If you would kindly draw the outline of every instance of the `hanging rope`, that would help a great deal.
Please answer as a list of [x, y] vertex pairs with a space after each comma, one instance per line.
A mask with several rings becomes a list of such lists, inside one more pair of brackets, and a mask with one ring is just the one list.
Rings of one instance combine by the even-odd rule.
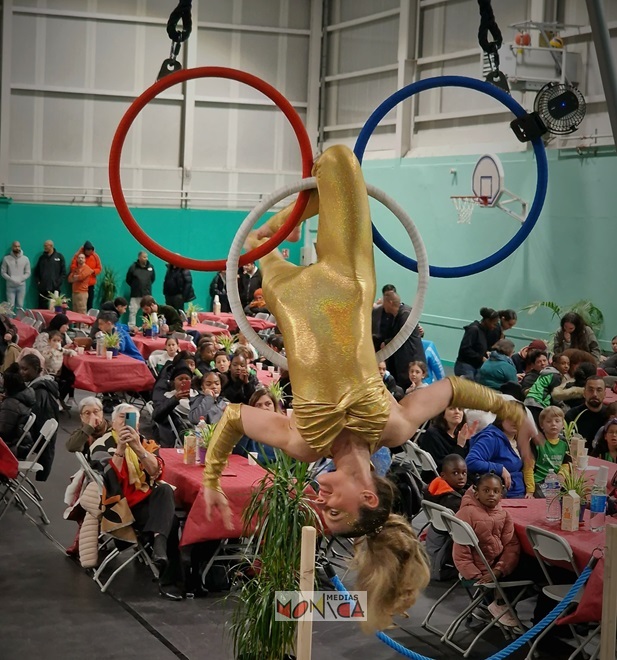
[[[192, 29], [192, 18], [191, 14], [192, 0], [179, 0], [179, 4], [171, 13], [167, 23], [167, 33], [169, 37], [173, 42], [178, 43], [184, 42], [190, 36]], [[182, 30], [178, 31], [178, 23], [182, 20]]]
[[[495, 70], [499, 68], [499, 58], [498, 51], [503, 42], [503, 37], [495, 19], [491, 4], [491, 0], [478, 0], [479, 9], [481, 18], [478, 33], [478, 42], [483, 51], [489, 55], [489, 60], [492, 56]], [[489, 32], [493, 38], [493, 41], [489, 41], [488, 37]]]
[[[546, 617], [502, 650], [491, 656], [486, 660], [502, 660], [517, 650], [532, 639], [563, 613], [576, 595], [585, 585], [598, 560], [593, 556], [589, 563], [581, 573], [564, 598]], [[377, 632], [376, 636], [388, 646], [402, 655], [413, 660], [434, 660], [406, 648], [382, 632]], [[341, 593], [347, 593], [346, 589], [332, 567], [328, 570], [327, 565], [322, 565], [334, 586]]]

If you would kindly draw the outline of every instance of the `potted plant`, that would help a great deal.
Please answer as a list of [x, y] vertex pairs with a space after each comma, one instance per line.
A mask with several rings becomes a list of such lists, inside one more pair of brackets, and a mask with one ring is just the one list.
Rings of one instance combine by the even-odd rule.
[[57, 291], [52, 292], [48, 292], [49, 295], [45, 298], [49, 301], [49, 310], [53, 309], [56, 313], [60, 313], [68, 307], [68, 303], [70, 299]]
[[101, 303], [113, 300], [116, 296], [117, 289], [116, 280], [116, 274], [114, 270], [107, 266], [103, 266], [103, 277], [101, 283]]
[[189, 320], [189, 324], [194, 327], [199, 323], [198, 312], [203, 310], [201, 307], [191, 302], [192, 303], [188, 303], [186, 313]]
[[581, 316], [586, 325], [590, 326], [597, 337], [602, 333], [604, 318], [602, 311], [590, 301], [586, 300], [580, 300], [569, 305], [562, 306], [552, 301], [537, 301], [522, 308], [521, 311], [527, 311], [529, 315], [535, 313], [539, 308], [543, 307], [549, 309], [552, 313], [552, 317], [559, 319], [569, 312], [575, 312]]
[[276, 381], [271, 383], [268, 387], [269, 392], [275, 400], [279, 408], [283, 408], [283, 401], [285, 393], [279, 382], [280, 381]]
[[235, 654], [237, 660], [283, 660], [293, 653], [297, 627], [296, 623], [275, 621], [274, 599], [276, 591], [293, 591], [299, 589], [300, 554], [302, 526], [311, 525], [321, 529], [320, 521], [309, 501], [310, 471], [308, 464], [296, 461], [277, 449], [275, 461], [266, 467], [267, 473], [254, 492], [244, 514], [245, 526], [251, 522], [255, 523], [256, 537], [261, 539], [258, 557], [250, 566], [253, 576], [245, 582], [237, 595], [237, 603], [233, 614], [231, 630]]
[[223, 348], [228, 355], [231, 355], [237, 342], [237, 338], [229, 334], [222, 334], [215, 337], [219, 344], [223, 346]]
[[106, 351], [111, 351], [114, 358], [119, 354], [120, 336], [119, 334], [114, 332], [113, 334], [104, 334], [104, 344]]
[[144, 337], [152, 337], [152, 320], [150, 316], [144, 314], [142, 320], [142, 331]]
[[198, 464], [205, 465], [207, 449], [217, 424], [213, 423], [214, 424], [205, 424], [202, 431], [197, 436], [197, 440]]

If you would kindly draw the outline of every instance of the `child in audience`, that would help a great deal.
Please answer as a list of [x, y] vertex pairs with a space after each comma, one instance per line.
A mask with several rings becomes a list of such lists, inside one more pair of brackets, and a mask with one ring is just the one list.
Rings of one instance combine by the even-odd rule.
[[212, 424], [219, 421], [228, 403], [227, 399], [220, 395], [223, 387], [227, 381], [226, 377], [215, 371], [207, 373], [202, 377], [198, 395], [190, 401], [189, 422], [194, 425], [198, 424], [202, 416], [207, 423]]
[[259, 386], [259, 382], [255, 376], [250, 372], [245, 357], [237, 353], [232, 357], [228, 374], [229, 378], [228, 382], [223, 388], [223, 394], [231, 403], [241, 403], [248, 404], [254, 392]]
[[428, 376], [428, 366], [422, 361], [413, 361], [409, 363], [408, 373], [411, 384], [405, 393], [408, 394], [420, 388], [428, 386], [422, 380]]
[[538, 378], [528, 391], [527, 396], [524, 403], [531, 411], [534, 416], [534, 420], [538, 423], [541, 410], [552, 404], [552, 392], [558, 387], [572, 380], [569, 376], [570, 362], [569, 357], [563, 353], [554, 355], [551, 366], [544, 368]]
[[206, 342], [200, 342], [197, 350], [196, 359], [197, 368], [202, 375], [213, 370], [214, 361], [217, 351], [217, 347], [211, 340]]
[[251, 352], [252, 356], [250, 360], [251, 362], [258, 359], [259, 355], [257, 351], [248, 340], [242, 332], [238, 332], [237, 337], [237, 342], [234, 348], [234, 353], [237, 352], [238, 348], [243, 347]]
[[612, 416], [603, 428], [599, 439], [592, 452], [592, 456], [594, 456], [610, 462], [617, 463], [617, 418], [613, 417]]
[[[463, 458], [457, 454], [449, 454], [443, 460], [440, 476], [433, 479], [426, 489], [424, 497], [427, 501], [435, 503], [445, 507], [455, 513], [459, 510], [466, 486], [467, 480], [467, 467]], [[438, 531], [431, 525], [428, 529], [426, 539], [426, 549], [430, 560], [431, 578], [438, 581], [454, 579], [457, 574], [452, 557], [452, 539], [447, 532]]]
[[50, 376], [57, 376], [62, 368], [63, 361], [62, 335], [58, 330], [53, 330], [48, 332], [48, 343], [41, 351], [41, 352], [45, 360], [44, 366]]
[[[519, 562], [520, 546], [511, 516], [500, 504], [503, 490], [503, 482], [497, 474], [489, 473], [480, 476], [475, 485], [466, 492], [456, 517], [466, 522], [472, 527], [478, 538], [479, 545], [495, 576], [498, 580], [512, 573]], [[473, 581], [477, 584], [490, 584], [492, 579], [484, 563], [471, 547], [453, 543], [453, 560], [458, 571], [465, 579]], [[505, 604], [497, 599], [488, 605], [488, 610], [502, 625], [517, 628], [520, 624]]]
[[378, 365], [379, 372], [388, 391], [392, 394], [396, 401], [400, 401], [405, 395], [403, 389], [399, 386], [397, 384], [394, 378], [387, 369], [385, 362], [380, 362]]
[[165, 352], [158, 355], [154, 356], [150, 362], [155, 369], [157, 373], [160, 373], [163, 368], [166, 364], [174, 359], [179, 352], [179, 345], [177, 341], [174, 337], [168, 337], [165, 343]]
[[571, 462], [568, 444], [560, 435], [564, 427], [564, 413], [558, 406], [548, 406], [541, 411], [539, 417], [539, 425], [545, 439], [544, 443], [536, 446], [532, 442], [532, 451], [535, 455], [533, 461], [525, 464], [523, 471], [526, 490], [525, 498], [544, 498], [545, 496], [542, 490], [542, 484], [551, 468], [556, 474], [563, 470], [563, 465]]
[[214, 361], [215, 369], [219, 374], [225, 374], [229, 371], [230, 361], [228, 354], [224, 351], [217, 351], [215, 355]]

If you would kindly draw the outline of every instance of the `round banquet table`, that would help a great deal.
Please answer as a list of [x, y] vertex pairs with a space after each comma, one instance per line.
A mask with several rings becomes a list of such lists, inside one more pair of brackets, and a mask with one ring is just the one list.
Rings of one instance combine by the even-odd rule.
[[[96, 319], [96, 318], [86, 314], [79, 313], [69, 310], [63, 310], [63, 314], [67, 316], [71, 324], [81, 324], [92, 325]], [[47, 326], [50, 322], [56, 315], [56, 312], [48, 309], [35, 309], [31, 311], [39, 312], [43, 317]]]
[[[165, 350], [166, 338], [160, 337], [155, 338], [149, 337], [145, 337], [141, 334], [137, 334], [131, 337], [135, 345], [146, 361], [152, 353], [157, 350]], [[178, 343], [180, 350], [193, 352], [195, 348], [191, 340], [179, 340]]]
[[75, 388], [97, 393], [135, 391], [139, 392], [152, 389], [154, 382], [154, 378], [145, 362], [121, 354], [110, 360], [98, 356], [92, 352], [87, 352], [83, 354], [71, 356], [65, 354], [64, 363], [75, 375]]
[[[200, 322], [214, 321], [223, 323], [229, 326], [229, 331], [234, 333], [238, 331], [238, 325], [231, 313], [225, 313], [215, 314], [212, 312], [201, 312], [197, 314]], [[267, 329], [275, 328], [276, 324], [264, 319], [259, 319], [252, 317], [247, 317], [248, 322], [256, 332]]]
[[18, 345], [22, 348], [28, 348], [32, 347], [36, 338], [39, 333], [35, 328], [25, 323], [18, 319], [14, 318], [11, 321], [17, 330], [19, 337]]

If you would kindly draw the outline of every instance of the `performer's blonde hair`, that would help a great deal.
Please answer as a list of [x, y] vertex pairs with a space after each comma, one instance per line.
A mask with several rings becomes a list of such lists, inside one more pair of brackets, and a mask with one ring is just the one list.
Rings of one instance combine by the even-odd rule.
[[366, 633], [384, 629], [391, 624], [393, 615], [404, 612], [415, 603], [419, 594], [429, 583], [430, 573], [425, 552], [408, 521], [404, 517], [391, 513], [394, 496], [394, 488], [388, 480], [373, 476], [380, 504], [375, 508], [361, 507], [359, 519], [346, 537], [364, 537], [355, 545], [355, 556], [351, 566], [357, 571], [356, 589], [367, 591], [367, 620], [361, 625]]

